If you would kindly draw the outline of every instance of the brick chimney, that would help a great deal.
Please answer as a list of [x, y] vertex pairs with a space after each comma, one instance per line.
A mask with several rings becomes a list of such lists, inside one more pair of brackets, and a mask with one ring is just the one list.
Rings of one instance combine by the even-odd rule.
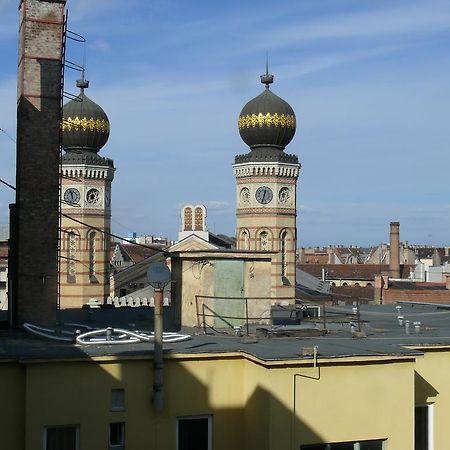
[[391, 278], [400, 278], [400, 249], [399, 230], [400, 222], [390, 222], [390, 249], [389, 270], [389, 274]]
[[58, 268], [59, 178], [60, 119], [61, 102], [62, 46], [65, 0], [20, 0], [20, 7], [17, 118], [16, 208], [12, 220], [15, 224], [15, 257], [12, 300], [17, 324], [28, 322], [50, 324], [56, 321], [58, 274]]

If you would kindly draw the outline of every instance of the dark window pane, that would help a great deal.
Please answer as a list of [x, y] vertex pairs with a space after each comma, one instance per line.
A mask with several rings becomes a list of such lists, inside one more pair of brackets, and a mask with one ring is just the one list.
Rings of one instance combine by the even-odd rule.
[[178, 450], [208, 450], [208, 418], [199, 418], [195, 419], [180, 419], [178, 425], [178, 444], [179, 442]]
[[46, 450], [76, 450], [76, 434], [77, 432], [76, 427], [57, 427], [53, 428], [46, 428]]
[[124, 423], [111, 423], [110, 426], [110, 446], [122, 446], [124, 443]]
[[420, 406], [415, 408], [415, 450], [428, 450], [428, 406]]
[[311, 445], [303, 445], [299, 448], [302, 450], [326, 450], [326, 444], [315, 444]]
[[375, 440], [377, 441], [372, 441], [360, 442], [360, 450], [382, 450], [383, 442], [382, 440]]
[[126, 409], [125, 408], [125, 394], [124, 389], [112, 389], [111, 394], [111, 409], [117, 411]]
[[338, 443], [330, 444], [330, 449], [333, 450], [354, 450], [354, 443], [352, 442], [350, 443]]

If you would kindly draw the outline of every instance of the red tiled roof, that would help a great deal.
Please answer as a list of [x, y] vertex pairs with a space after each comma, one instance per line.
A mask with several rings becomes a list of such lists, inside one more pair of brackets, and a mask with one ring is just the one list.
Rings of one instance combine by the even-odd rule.
[[329, 255], [327, 254], [304, 254], [302, 258], [303, 263], [306, 264], [327, 264], [329, 260]]
[[366, 303], [374, 300], [374, 286], [333, 286], [332, 291], [333, 299], [347, 303], [353, 303], [354, 301], [359, 300], [363, 303]]
[[[325, 268], [326, 272], [326, 279], [350, 279], [373, 280], [375, 276], [384, 273], [389, 273], [389, 265], [369, 264], [298, 264], [297, 267], [302, 270], [318, 278], [322, 278], [322, 268]], [[408, 278], [411, 270], [415, 265], [401, 265], [400, 270], [401, 278]]]
[[146, 258], [152, 256], [159, 251], [153, 248], [146, 248], [138, 245], [128, 244], [121, 244], [121, 246], [125, 251], [133, 262], [137, 263], [141, 261]]

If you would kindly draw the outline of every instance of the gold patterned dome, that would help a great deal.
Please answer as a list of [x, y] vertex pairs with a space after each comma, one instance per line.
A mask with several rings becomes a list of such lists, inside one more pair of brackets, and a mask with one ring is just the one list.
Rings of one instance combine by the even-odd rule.
[[273, 81], [273, 76], [267, 73], [261, 76], [261, 82], [266, 84], [266, 89], [259, 95], [255, 98], [251, 100], [245, 105], [240, 114], [238, 123], [240, 135], [243, 140], [252, 150], [267, 147], [283, 150], [287, 146], [294, 136], [296, 129], [296, 119], [295, 114], [291, 106], [284, 100], [279, 97], [270, 90], [269, 86]]
[[77, 85], [82, 88], [80, 94], [63, 106], [63, 117], [61, 126], [62, 130], [62, 145], [66, 151], [84, 151], [97, 153], [106, 143], [108, 139], [110, 130], [110, 125], [107, 115], [101, 107], [86, 96], [83, 89], [88, 86], [88, 82], [84, 80], [78, 80]]

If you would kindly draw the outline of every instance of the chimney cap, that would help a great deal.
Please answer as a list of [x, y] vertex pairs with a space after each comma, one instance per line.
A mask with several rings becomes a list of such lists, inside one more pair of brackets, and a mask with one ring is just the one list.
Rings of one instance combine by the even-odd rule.
[[401, 223], [397, 221], [395, 222], [390, 222], [390, 225], [393, 226], [399, 226], [400, 224]]

